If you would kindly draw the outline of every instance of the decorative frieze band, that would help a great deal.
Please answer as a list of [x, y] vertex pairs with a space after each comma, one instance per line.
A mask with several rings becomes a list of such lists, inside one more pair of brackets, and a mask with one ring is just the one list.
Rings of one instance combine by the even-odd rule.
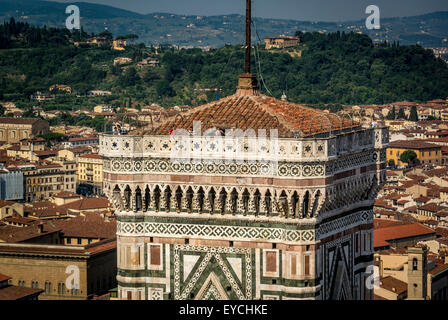
[[123, 222], [117, 221], [117, 235], [122, 236], [170, 237], [181, 238], [188, 237], [192, 237], [200, 239], [225, 240], [255, 241], [260, 240], [276, 242], [291, 242], [295, 243], [312, 242], [316, 239], [314, 230], [290, 230], [279, 228], [249, 227], [217, 225], [188, 224], [178, 223], [139, 222], [135, 223], [131, 222]]

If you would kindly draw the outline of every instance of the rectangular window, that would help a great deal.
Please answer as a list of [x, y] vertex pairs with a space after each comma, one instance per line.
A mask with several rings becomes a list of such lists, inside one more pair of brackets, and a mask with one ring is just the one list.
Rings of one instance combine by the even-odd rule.
[[278, 270], [277, 269], [276, 252], [271, 251], [267, 251], [266, 253], [265, 251], [266, 257], [266, 272], [274, 273]]
[[132, 292], [131, 291], [127, 291], [127, 300], [132, 300]]
[[160, 266], [161, 264], [161, 258], [160, 260], [161, 252], [161, 247], [158, 245], [151, 245], [150, 248], [150, 264], [154, 266]]
[[359, 234], [356, 234], [355, 237], [355, 252], [358, 253], [359, 251]]
[[296, 274], [297, 276], [297, 255], [292, 255], [290, 256], [291, 258], [291, 275], [295, 276]]
[[307, 276], [311, 274], [310, 269], [310, 255], [305, 255], [304, 260], [304, 270], [305, 276]]

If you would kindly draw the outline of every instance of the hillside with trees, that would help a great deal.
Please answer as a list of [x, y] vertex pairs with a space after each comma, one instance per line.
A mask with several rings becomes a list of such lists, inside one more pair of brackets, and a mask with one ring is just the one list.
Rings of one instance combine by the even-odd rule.
[[[130, 45], [123, 51], [114, 51], [108, 46], [75, 46], [73, 42], [82, 41], [93, 35], [82, 32], [70, 32], [65, 29], [39, 28], [12, 20], [0, 27], [1, 40], [0, 59], [0, 100], [17, 102], [22, 106], [28, 107], [39, 103], [44, 110], [58, 109], [65, 110], [89, 108], [98, 103], [105, 103], [117, 106], [132, 106], [138, 108], [147, 104], [158, 103], [165, 107], [176, 105], [198, 105], [214, 99], [214, 93], [205, 94], [197, 89], [210, 88], [222, 88], [221, 97], [234, 94], [238, 76], [243, 71], [244, 53], [242, 46], [227, 46], [205, 52], [199, 49], [178, 50], [165, 46], [157, 49], [140, 44]], [[420, 102], [448, 96], [448, 65], [442, 60], [434, 57], [432, 52], [419, 46], [402, 46], [397, 43], [375, 45], [368, 36], [355, 33], [298, 33], [302, 43], [290, 52], [278, 50], [268, 51], [257, 45], [253, 59], [253, 71], [257, 72], [263, 93], [279, 98], [284, 91], [290, 101], [321, 106], [328, 104], [335, 106], [342, 104], [381, 104], [404, 100]], [[30, 101], [30, 96], [37, 91], [48, 92], [50, 86], [56, 84], [70, 85], [73, 94], [57, 94], [54, 100], [42, 102]], [[114, 94], [104, 97], [84, 97], [89, 90], [108, 90]], [[145, 58], [156, 59], [160, 65], [153, 67], [137, 65]], [[121, 65], [113, 62], [116, 57], [127, 57], [132, 61]]]

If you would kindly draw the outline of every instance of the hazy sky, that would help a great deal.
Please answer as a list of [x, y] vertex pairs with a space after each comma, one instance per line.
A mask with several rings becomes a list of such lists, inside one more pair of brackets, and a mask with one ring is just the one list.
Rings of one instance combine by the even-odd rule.
[[[382, 17], [408, 16], [439, 11], [448, 11], [448, 0], [442, 0], [329, 0], [253, 0], [253, 14], [258, 17], [279, 18], [313, 21], [334, 21], [357, 20], [366, 18], [365, 10], [368, 5], [378, 5]], [[141, 13], [162, 12], [191, 15], [216, 15], [236, 13], [244, 14], [245, 0], [86, 0], [54, 0], [60, 2], [72, 3], [78, 1], [105, 4]]]

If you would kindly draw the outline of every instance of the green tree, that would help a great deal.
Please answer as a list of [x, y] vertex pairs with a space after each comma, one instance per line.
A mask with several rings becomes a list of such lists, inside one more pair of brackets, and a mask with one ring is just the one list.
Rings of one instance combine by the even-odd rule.
[[410, 165], [414, 164], [417, 159], [417, 155], [414, 151], [410, 150], [407, 150], [403, 152], [400, 157], [400, 161], [403, 163], [408, 163], [406, 164]]
[[418, 120], [418, 115], [416, 106], [412, 106], [410, 112], [409, 120], [412, 121], [417, 122]]
[[395, 160], [394, 159], [390, 159], [388, 162], [389, 167], [395, 167]]
[[402, 120], [406, 119], [406, 118], [403, 108], [400, 108], [397, 116], [398, 119], [404, 119]]
[[394, 105], [391, 111], [390, 110], [387, 116], [387, 120], [395, 120], [396, 118], [396, 112], [395, 107]]

